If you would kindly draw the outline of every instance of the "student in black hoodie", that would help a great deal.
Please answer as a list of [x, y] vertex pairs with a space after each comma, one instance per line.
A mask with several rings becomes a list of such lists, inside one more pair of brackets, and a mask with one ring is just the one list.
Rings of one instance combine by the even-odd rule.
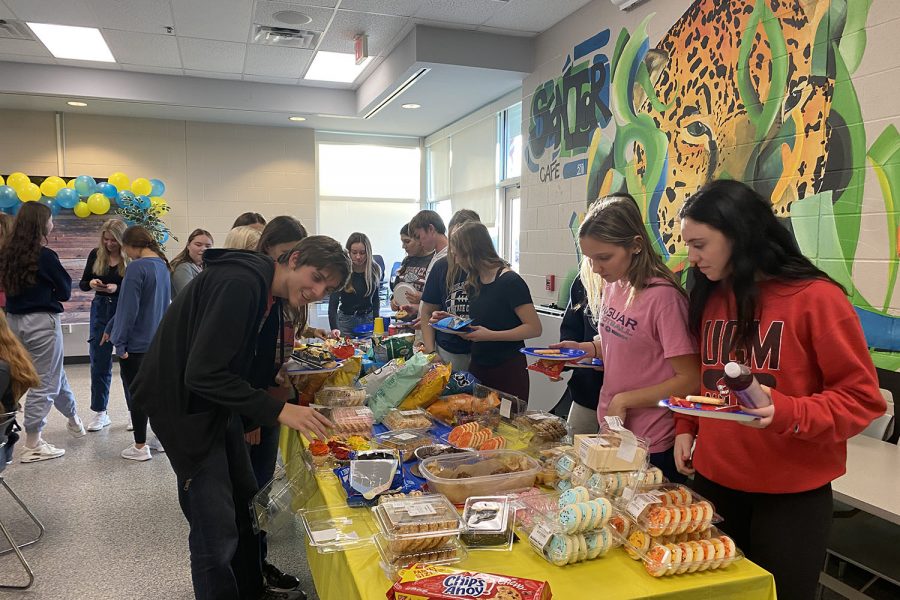
[[243, 437], [241, 415], [263, 425], [282, 423], [309, 436], [325, 437], [331, 423], [312, 409], [286, 403], [249, 384], [249, 375], [260, 329], [276, 297], [298, 309], [344, 286], [350, 274], [350, 259], [339, 243], [325, 236], [309, 236], [275, 261], [267, 256], [251, 251], [211, 250], [205, 253], [206, 268], [174, 301], [162, 321], [131, 390], [133, 401], [144, 409], [169, 458], [177, 477], [180, 505], [190, 525], [191, 572], [197, 599], [305, 598], [301, 591], [281, 592], [265, 587], [261, 566], [259, 537], [252, 530], [248, 506], [257, 488]]

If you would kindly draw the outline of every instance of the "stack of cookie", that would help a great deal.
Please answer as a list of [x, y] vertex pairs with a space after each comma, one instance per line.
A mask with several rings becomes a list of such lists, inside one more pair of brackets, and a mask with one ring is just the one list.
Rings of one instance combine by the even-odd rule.
[[452, 546], [455, 540], [457, 548], [460, 529], [460, 521], [456, 509], [444, 496], [433, 494], [429, 495], [400, 497], [381, 502], [372, 510], [386, 549], [400, 562], [421, 562], [421, 553], [428, 552], [438, 553]]
[[613, 498], [621, 496], [625, 490], [650, 485], [661, 484], [665, 480], [661, 470], [654, 466], [649, 465], [643, 470], [620, 471], [595, 471], [581, 461], [573, 450], [562, 454], [557, 458], [556, 469], [557, 481], [555, 487], [560, 491], [565, 491], [576, 486], [584, 486], [593, 494]]

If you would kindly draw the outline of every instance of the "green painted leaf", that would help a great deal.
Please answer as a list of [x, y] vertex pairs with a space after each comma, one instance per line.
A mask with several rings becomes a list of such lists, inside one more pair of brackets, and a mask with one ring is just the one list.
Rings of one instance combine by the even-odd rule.
[[894, 125], [889, 125], [869, 148], [868, 157], [871, 165], [875, 172], [879, 182], [884, 203], [887, 221], [888, 243], [888, 255], [890, 259], [888, 263], [888, 284], [882, 308], [886, 313], [890, 305], [893, 296], [898, 274], [898, 258], [896, 253], [898, 228], [897, 200], [900, 195], [900, 135]]

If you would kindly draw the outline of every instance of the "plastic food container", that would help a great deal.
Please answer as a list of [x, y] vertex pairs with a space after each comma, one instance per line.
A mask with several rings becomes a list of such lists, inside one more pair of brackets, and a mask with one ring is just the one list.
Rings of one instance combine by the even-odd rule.
[[431, 428], [434, 423], [430, 415], [425, 410], [419, 409], [404, 410], [396, 409], [391, 409], [381, 422], [390, 430], [426, 430]]
[[519, 398], [491, 388], [476, 383], [472, 394], [457, 394], [440, 398], [427, 407], [427, 411], [437, 421], [448, 426], [455, 426], [473, 421], [477, 421], [485, 426], [492, 427], [496, 426], [501, 417], [508, 419], [513, 418], [525, 410], [526, 403]]
[[347, 386], [339, 387], [325, 387], [316, 392], [315, 397], [316, 403], [323, 406], [337, 407], [354, 406], [362, 406], [366, 400], [366, 393], [364, 389]]
[[453, 538], [458, 538], [460, 527], [459, 516], [454, 506], [443, 496], [433, 494], [424, 496], [402, 498], [383, 502], [372, 509], [378, 527], [382, 535], [387, 548], [394, 554], [407, 554], [437, 549], [443, 547]]
[[476, 421], [472, 421], [457, 426], [452, 429], [444, 436], [441, 439], [456, 448], [462, 449], [479, 450], [493, 450], [506, 448], [507, 439], [497, 433], [489, 427], [487, 427]]
[[367, 407], [333, 407], [330, 412], [330, 418], [335, 425], [335, 429], [338, 433], [344, 434], [370, 435], [372, 427], [374, 423], [374, 416], [371, 410]]
[[636, 436], [628, 430], [623, 428], [617, 430], [601, 427], [601, 433], [590, 435], [576, 435], [574, 445], [578, 461], [587, 468], [598, 472], [633, 471], [643, 470], [647, 462], [649, 454], [649, 443], [644, 439]]
[[506, 450], [492, 450], [431, 457], [421, 462], [420, 470], [432, 491], [443, 494], [454, 504], [462, 504], [471, 496], [480, 496], [498, 494], [532, 487], [540, 467], [536, 460], [518, 451]]
[[560, 442], [570, 435], [570, 428], [565, 420], [557, 416], [546, 412], [538, 411], [529, 411], [514, 420], [514, 424], [523, 431], [528, 433], [532, 444], [542, 444], [550, 442]]
[[381, 558], [381, 566], [387, 577], [393, 581], [399, 577], [399, 570], [410, 565], [419, 563], [431, 565], [446, 565], [453, 564], [465, 559], [469, 554], [456, 538], [452, 538], [444, 545], [438, 548], [408, 553], [396, 553], [391, 550], [388, 541], [381, 533], [374, 535], [374, 542]]
[[669, 539], [653, 539], [641, 536], [639, 531], [631, 534], [625, 542], [626, 551], [633, 559], [642, 561], [649, 575], [656, 577], [698, 572], [725, 568], [743, 558], [743, 554], [736, 546], [731, 538], [713, 527], [693, 534], [685, 534]]
[[305, 529], [309, 545], [316, 548], [319, 553], [337, 552], [370, 545], [377, 530], [369, 514], [364, 510], [345, 507], [303, 510], [299, 513]]
[[414, 457], [415, 450], [421, 447], [436, 444], [435, 438], [422, 430], [395, 430], [382, 433], [375, 436], [375, 441], [381, 447], [397, 450], [403, 462], [410, 460]]
[[712, 524], [721, 521], [712, 504], [682, 484], [662, 484], [651, 486], [644, 486], [638, 494], [626, 493], [619, 502], [625, 514], [634, 521], [638, 528], [651, 537], [668, 536], [679, 534], [700, 532], [710, 528]]
[[521, 521], [527, 526], [542, 524], [556, 533], [576, 534], [601, 528], [606, 526], [613, 514], [614, 506], [610, 500], [601, 496], [592, 496], [586, 488], [579, 486], [563, 492], [554, 492], [543, 494], [524, 495], [517, 500], [518, 514]]
[[488, 550], [510, 550], [513, 542], [513, 531], [515, 519], [515, 512], [512, 507], [508, 496], [474, 496], [467, 498], [462, 515], [462, 527], [460, 539], [467, 547]]

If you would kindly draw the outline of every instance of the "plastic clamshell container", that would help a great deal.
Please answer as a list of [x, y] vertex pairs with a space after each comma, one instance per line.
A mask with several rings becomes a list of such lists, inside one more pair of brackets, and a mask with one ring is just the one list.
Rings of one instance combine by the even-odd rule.
[[669, 536], [679, 534], [700, 532], [710, 528], [712, 524], [721, 521], [712, 504], [683, 484], [661, 484], [638, 487], [639, 493], [627, 492], [619, 501], [620, 509], [642, 530], [652, 537]]
[[586, 488], [578, 487], [564, 492], [554, 492], [538, 494], [529, 494], [519, 497], [516, 502], [518, 519], [527, 525], [542, 524], [555, 533], [574, 534], [594, 530], [606, 526], [614, 512], [614, 505], [609, 499], [601, 496], [592, 496]]
[[[458, 425], [440, 438], [441, 441], [458, 449], [479, 450], [494, 450], [507, 448], [507, 439], [492, 428], [475, 421]], [[491, 447], [483, 447], [490, 443]]]
[[494, 495], [533, 487], [540, 465], [536, 460], [518, 451], [506, 450], [491, 450], [429, 457], [420, 463], [420, 470], [431, 490], [444, 495], [454, 504], [462, 504], [471, 496]]
[[414, 458], [414, 451], [418, 448], [424, 446], [432, 445], [436, 443], [435, 438], [423, 430], [393, 430], [378, 434], [374, 438], [375, 442], [381, 447], [396, 450], [400, 455], [402, 461], [405, 462]]
[[347, 386], [341, 386], [337, 387], [324, 387], [315, 393], [315, 403], [322, 406], [337, 407], [363, 406], [366, 400], [366, 394], [365, 389]]
[[514, 419], [513, 424], [528, 435], [532, 444], [541, 444], [551, 442], [561, 442], [571, 435], [571, 429], [565, 420], [555, 415], [541, 411], [527, 411]]
[[649, 457], [649, 444], [647, 440], [636, 436], [628, 430], [623, 428], [616, 430], [610, 429], [603, 425], [599, 434], [580, 434], [575, 436], [574, 444], [576, 457], [580, 463], [593, 471], [606, 472], [643, 470]]
[[467, 499], [462, 514], [462, 526], [460, 539], [468, 548], [484, 550], [500, 550], [507, 551], [511, 549], [514, 537], [515, 512], [512, 507], [508, 496], [472, 496]]
[[436, 494], [422, 496], [391, 499], [379, 504], [372, 509], [377, 525], [389, 550], [395, 554], [407, 554], [440, 548], [445, 545], [453, 538], [458, 538], [460, 527], [459, 516], [454, 506], [443, 496]]
[[725, 568], [745, 557], [731, 538], [713, 527], [693, 534], [684, 534], [671, 538], [644, 539], [633, 533], [625, 542], [625, 549], [633, 559], [642, 561], [648, 574], [655, 577], [692, 573]]
[[[664, 479], [663, 472], [656, 467], [650, 466], [643, 471], [609, 472], [604, 473], [598, 472], [592, 472], [586, 481], [582, 484], [595, 494], [604, 495], [611, 498], [621, 496], [628, 490], [645, 485], [662, 483]], [[574, 476], [571, 481], [575, 482], [576, 478]]]
[[325, 553], [338, 552], [371, 545], [372, 539], [377, 531], [371, 518], [364, 510], [347, 507], [333, 507], [307, 510], [303, 510], [299, 513], [306, 532], [309, 545], [316, 548], [319, 553]]
[[410, 553], [396, 553], [392, 551], [385, 537], [381, 533], [374, 535], [374, 542], [381, 558], [380, 565], [388, 578], [393, 581], [398, 579], [400, 569], [419, 563], [431, 565], [451, 565], [466, 559], [468, 555], [466, 548], [456, 538], [452, 538], [444, 545], [438, 548]]
[[368, 407], [361, 406], [359, 407], [333, 407], [330, 412], [330, 418], [335, 426], [335, 431], [340, 434], [347, 434], [370, 435], [372, 427], [374, 423], [374, 416], [372, 412]]
[[501, 418], [510, 419], [514, 418], [525, 410], [527, 403], [512, 395], [476, 383], [472, 394], [457, 394], [440, 398], [429, 406], [427, 410], [435, 420], [444, 425], [454, 426], [473, 421], [477, 421], [489, 427], [495, 427]]
[[392, 430], [425, 430], [429, 429], [433, 426], [434, 422], [430, 414], [426, 410], [419, 409], [401, 410], [396, 408], [390, 410], [381, 422], [389, 429]]

